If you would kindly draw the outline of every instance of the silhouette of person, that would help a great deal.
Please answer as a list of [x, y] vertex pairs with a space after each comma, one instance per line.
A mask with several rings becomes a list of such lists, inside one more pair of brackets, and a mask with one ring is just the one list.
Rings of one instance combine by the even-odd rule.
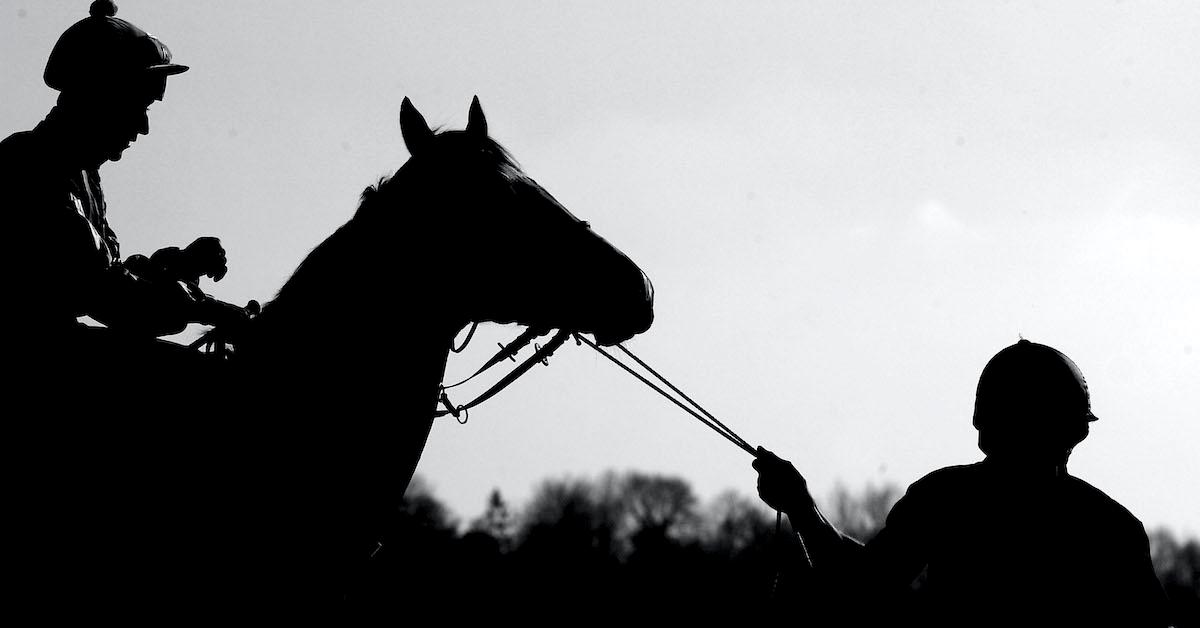
[[[164, 605], [185, 587], [163, 575], [167, 564], [191, 564], [207, 550], [195, 536], [181, 537], [182, 525], [210, 515], [187, 510], [188, 498], [227, 461], [202, 465], [215, 456], [195, 443], [212, 410], [189, 391], [195, 385], [211, 386], [220, 369], [198, 352], [157, 338], [180, 331], [190, 322], [226, 325], [245, 323], [247, 311], [209, 297], [197, 286], [201, 275], [218, 281], [226, 272], [225, 252], [218, 238], [202, 237], [186, 247], [122, 259], [118, 239], [110, 227], [98, 170], [106, 161], [118, 161], [138, 136], [148, 134], [148, 108], [164, 96], [167, 78], [185, 71], [162, 42], [119, 17], [111, 0], [92, 3], [89, 16], [66, 29], [52, 49], [43, 74], [47, 85], [60, 93], [55, 106], [35, 129], [14, 134], [0, 142], [0, 201], [7, 229], [8, 261], [3, 267], [6, 374], [2, 464], [7, 532], [3, 544], [11, 600], [37, 607], [38, 617], [53, 612], [93, 615], [100, 604], [143, 609]], [[186, 489], [178, 478], [161, 473], [167, 461], [196, 458], [197, 480]], [[87, 314], [107, 327], [84, 326], [78, 319]]]
[[[7, 242], [17, 250], [4, 269], [7, 326], [11, 336], [42, 358], [60, 363], [84, 359], [135, 364], [146, 360], [188, 363], [194, 357], [180, 347], [152, 339], [182, 331], [189, 322], [234, 325], [248, 318], [245, 310], [209, 297], [197, 285], [202, 275], [219, 281], [227, 271], [225, 251], [216, 237], [201, 237], [185, 248], [165, 248], [149, 257], [138, 255], [123, 259], [116, 235], [110, 227], [98, 169], [106, 161], [118, 161], [138, 136], [149, 133], [148, 109], [164, 97], [167, 77], [187, 71], [189, 67], [171, 62], [171, 53], [161, 41], [116, 15], [116, 6], [108, 0], [92, 2], [89, 16], [67, 29], [52, 49], [43, 74], [46, 85], [60, 92], [56, 105], [33, 130], [13, 134], [0, 143], [0, 185], [10, 237]], [[108, 330], [85, 329], [77, 320], [85, 314], [104, 324]]]
[[[1085, 381], [1074, 361], [1051, 347], [1023, 340], [998, 352], [984, 368], [978, 384], [974, 417], [984, 461], [937, 470], [915, 482], [889, 512], [884, 529], [864, 546], [835, 529], [815, 505], [804, 480], [791, 463], [762, 448], [755, 462], [760, 497], [770, 506], [785, 513], [805, 543], [811, 560], [813, 579], [821, 584], [821, 595], [831, 606], [805, 610], [849, 616], [861, 611], [881, 623], [918, 620], [920, 625], [1091, 626], [1167, 626], [1164, 595], [1151, 566], [1147, 536], [1141, 523], [1121, 505], [1086, 482], [1067, 473], [1066, 463], [1074, 447], [1088, 435], [1090, 423], [1096, 420]], [[924, 575], [917, 593], [913, 582]]]

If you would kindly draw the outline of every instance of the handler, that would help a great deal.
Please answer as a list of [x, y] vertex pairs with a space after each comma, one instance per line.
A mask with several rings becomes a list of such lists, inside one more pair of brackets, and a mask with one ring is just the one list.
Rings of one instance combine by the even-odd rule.
[[[834, 612], [843, 618], [861, 613], [882, 624], [894, 623], [911, 611], [920, 625], [973, 626], [1167, 626], [1164, 595], [1152, 569], [1146, 533], [1141, 523], [1121, 505], [1081, 479], [1068, 475], [1066, 463], [1074, 447], [1088, 435], [1093, 416], [1086, 384], [1075, 362], [1051, 347], [1023, 340], [1000, 351], [984, 368], [978, 384], [974, 417], [984, 461], [940, 469], [915, 482], [891, 510], [884, 528], [864, 546], [835, 529], [816, 507], [804, 480], [791, 463], [762, 448], [756, 461], [759, 495], [769, 506], [785, 513], [806, 544], [823, 598], [842, 608], [796, 608], [795, 612]], [[924, 581], [914, 594], [914, 581], [924, 573]]]

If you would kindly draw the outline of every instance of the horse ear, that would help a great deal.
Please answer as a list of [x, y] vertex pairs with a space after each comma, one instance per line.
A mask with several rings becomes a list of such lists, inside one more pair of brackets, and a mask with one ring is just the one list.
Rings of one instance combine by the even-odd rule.
[[488, 133], [487, 122], [479, 101], [477, 94], [473, 99], [470, 107], [468, 121], [466, 129], [467, 132], [478, 137], [487, 137]]
[[410, 154], [414, 156], [425, 150], [433, 138], [433, 133], [423, 116], [418, 111], [406, 96], [402, 102], [400, 113], [400, 124], [403, 139]]

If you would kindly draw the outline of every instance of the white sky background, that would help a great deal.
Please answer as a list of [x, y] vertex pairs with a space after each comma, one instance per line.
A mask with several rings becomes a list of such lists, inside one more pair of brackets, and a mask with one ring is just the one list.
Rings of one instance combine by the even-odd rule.
[[[1147, 524], [1200, 534], [1200, 74], [1200, 5], [1185, 2], [757, 3], [264, 2], [124, 1], [118, 14], [162, 38], [191, 72], [171, 79], [166, 100], [151, 108], [151, 134], [102, 171], [112, 221], [127, 254], [219, 234], [230, 254], [231, 274], [212, 291], [225, 300], [268, 299], [309, 249], [352, 215], [360, 190], [407, 159], [396, 122], [400, 99], [409, 95], [431, 123], [461, 129], [472, 94], [480, 95], [493, 133], [556, 197], [639, 263], [657, 286], [657, 324], [629, 345], [750, 440], [794, 460], [820, 497], [837, 481], [909, 483], [937, 467], [980, 459], [970, 421], [975, 381], [987, 358], [1022, 335], [1072, 355], [1088, 378], [1099, 422], [1072, 458], [1071, 470], [1117, 499]], [[418, 471], [461, 517], [477, 516], [492, 486], [520, 504], [540, 478], [633, 469], [684, 475], [706, 499], [729, 487], [752, 496], [755, 478], [747, 457], [590, 352], [569, 344], [551, 362], [472, 414], [470, 424], [438, 423]], [[60, 32], [87, 13], [88, 1], [0, 1], [0, 132], [32, 128], [56, 97], [40, 80], [45, 58]], [[495, 327], [482, 329], [467, 357], [452, 357], [450, 378], [473, 370], [489, 347], [517, 332]]]

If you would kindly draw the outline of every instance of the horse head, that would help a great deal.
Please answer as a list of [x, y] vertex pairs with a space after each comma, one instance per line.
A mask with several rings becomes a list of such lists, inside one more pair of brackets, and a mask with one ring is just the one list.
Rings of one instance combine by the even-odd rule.
[[[447, 358], [456, 332], [471, 322], [522, 323], [537, 331], [555, 329], [593, 334], [601, 344], [617, 344], [647, 329], [653, 320], [653, 290], [647, 277], [631, 260], [592, 231], [528, 175], [489, 134], [483, 110], [475, 98], [465, 130], [434, 131], [407, 98], [399, 112], [402, 135], [411, 156], [395, 174], [366, 190], [354, 216], [314, 248], [238, 340], [233, 362], [240, 368], [234, 380], [257, 420], [238, 424], [238, 447], [229, 466], [253, 525], [278, 539], [269, 560], [278, 564], [276, 590], [293, 599], [345, 591], [346, 582], [335, 581], [358, 564], [364, 541], [377, 540], [378, 524], [395, 505], [416, 468], [433, 423]], [[290, 568], [288, 544], [305, 547], [305, 567]], [[403, 357], [380, 369], [379, 358]], [[292, 516], [296, 508], [312, 509], [313, 515]], [[385, 333], [399, 327], [416, 333]]]
[[429, 233], [431, 246], [450, 244], [446, 263], [455, 293], [449, 296], [466, 323], [472, 321], [513, 322], [545, 329], [554, 328], [593, 334], [601, 344], [616, 344], [646, 330], [653, 320], [653, 288], [647, 276], [625, 255], [594, 232], [521, 169], [506, 150], [488, 135], [488, 124], [477, 97], [471, 103], [466, 130], [434, 131], [406, 97], [399, 112], [402, 135], [411, 157], [389, 183], [405, 181], [422, 191], [424, 208], [417, 222]]

